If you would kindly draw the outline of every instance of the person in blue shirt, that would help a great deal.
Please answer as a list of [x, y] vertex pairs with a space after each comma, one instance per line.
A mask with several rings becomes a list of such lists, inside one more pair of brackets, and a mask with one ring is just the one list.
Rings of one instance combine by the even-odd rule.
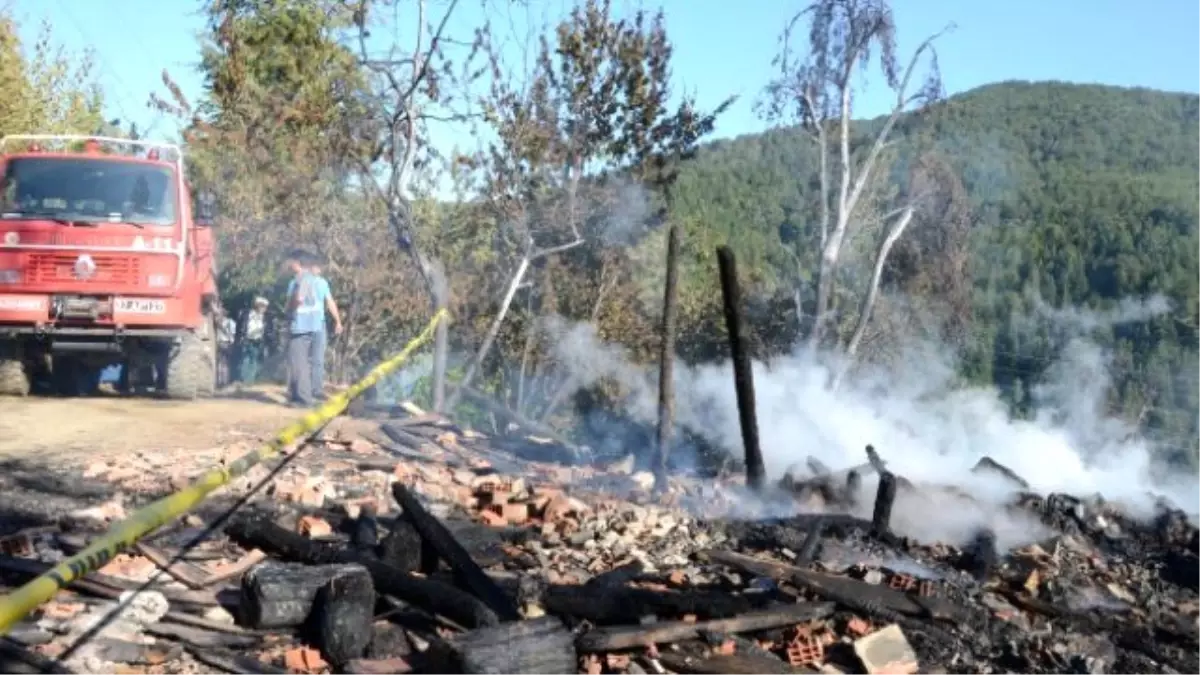
[[[324, 349], [325, 313], [329, 308], [335, 319], [334, 334], [340, 334], [342, 327], [327, 281], [313, 272], [315, 257], [304, 251], [297, 250], [289, 254], [285, 267], [294, 277], [288, 283], [286, 310], [289, 315], [289, 334], [286, 354], [289, 374], [289, 403], [296, 406], [311, 407], [322, 392], [313, 392], [314, 375], [313, 369], [317, 361], [314, 357], [315, 349]], [[323, 353], [320, 361], [323, 369]]]
[[[325, 400], [325, 358], [328, 342], [327, 331], [323, 328], [313, 333], [312, 356], [310, 367], [313, 393], [315, 398], [319, 400]], [[317, 279], [317, 283], [323, 286], [325, 298], [325, 307], [334, 321], [333, 328], [334, 335], [340, 335], [343, 329], [337, 305], [329, 289], [328, 281], [322, 276], [321, 259], [314, 258], [309, 267], [310, 273]]]

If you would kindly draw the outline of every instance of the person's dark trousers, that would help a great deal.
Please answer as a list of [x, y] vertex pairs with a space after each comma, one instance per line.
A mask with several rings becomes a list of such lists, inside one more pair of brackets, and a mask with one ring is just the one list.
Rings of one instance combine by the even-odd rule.
[[321, 328], [311, 334], [313, 338], [311, 346], [311, 391], [318, 400], [323, 400], [325, 396], [324, 380], [325, 372], [325, 358], [327, 346], [327, 334], [324, 328]]
[[312, 333], [290, 334], [287, 349], [287, 356], [289, 375], [289, 398], [292, 403], [308, 406], [313, 405], [314, 401], [312, 389], [311, 358], [313, 337]]
[[240, 346], [240, 356], [239, 381], [249, 385], [257, 383], [263, 357], [264, 347], [261, 341], [245, 341]]

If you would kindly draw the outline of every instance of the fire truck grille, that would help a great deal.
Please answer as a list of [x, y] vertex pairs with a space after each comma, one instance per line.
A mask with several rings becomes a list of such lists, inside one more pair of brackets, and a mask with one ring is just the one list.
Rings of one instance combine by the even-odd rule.
[[73, 283], [108, 288], [117, 287], [136, 286], [140, 279], [140, 261], [137, 257], [117, 255], [92, 255], [88, 258], [89, 262], [80, 262], [81, 256], [77, 254], [35, 254], [30, 257], [26, 268], [28, 281], [32, 283]]

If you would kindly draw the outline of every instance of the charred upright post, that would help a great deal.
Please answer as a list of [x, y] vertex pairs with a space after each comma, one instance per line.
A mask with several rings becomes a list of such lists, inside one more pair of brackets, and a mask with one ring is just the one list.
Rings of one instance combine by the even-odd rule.
[[872, 531], [876, 536], [885, 537], [890, 533], [890, 520], [893, 506], [896, 495], [896, 476], [889, 471], [880, 472], [879, 480], [872, 518]]
[[666, 273], [661, 334], [657, 443], [653, 466], [655, 481], [654, 488], [656, 492], [663, 492], [667, 486], [667, 467], [674, 409], [673, 368], [676, 340], [678, 249], [678, 229], [676, 225], [669, 227], [666, 260]]
[[756, 407], [751, 366], [741, 314], [741, 300], [737, 279], [735, 258], [731, 248], [722, 246], [717, 251], [725, 314], [731, 353], [741, 428], [743, 439], [748, 486], [755, 490], [761, 490], [765, 477], [765, 469], [759, 441], [756, 416]]

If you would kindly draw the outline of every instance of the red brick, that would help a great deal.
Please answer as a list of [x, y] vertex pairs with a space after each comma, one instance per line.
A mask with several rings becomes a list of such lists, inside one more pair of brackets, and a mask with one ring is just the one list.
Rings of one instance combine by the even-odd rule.
[[503, 516], [490, 510], [483, 510], [480, 513], [482, 519], [485, 524], [495, 527], [502, 527], [508, 524]]
[[305, 516], [300, 518], [297, 525], [299, 533], [312, 538], [329, 536], [333, 531], [331, 525], [323, 519], [313, 516]]

